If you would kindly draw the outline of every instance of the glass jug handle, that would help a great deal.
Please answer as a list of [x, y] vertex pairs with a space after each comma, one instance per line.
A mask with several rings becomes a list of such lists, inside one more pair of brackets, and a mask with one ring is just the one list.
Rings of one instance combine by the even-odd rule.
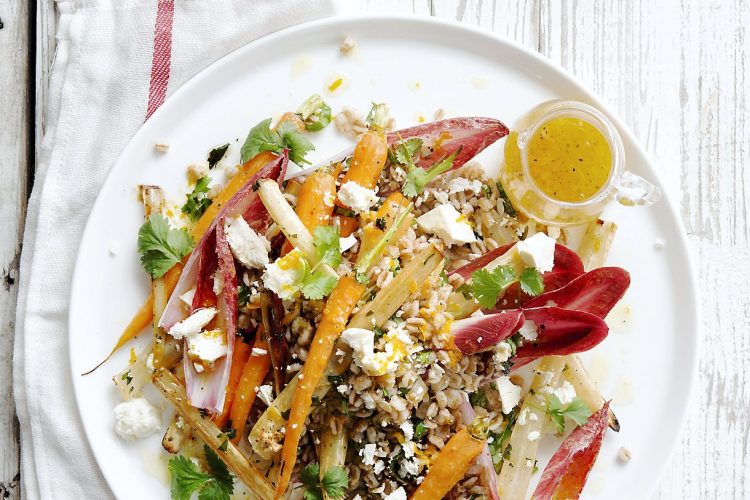
[[616, 197], [619, 203], [626, 206], [648, 206], [653, 204], [660, 200], [661, 196], [661, 189], [639, 176], [629, 171], [624, 171], [616, 182]]

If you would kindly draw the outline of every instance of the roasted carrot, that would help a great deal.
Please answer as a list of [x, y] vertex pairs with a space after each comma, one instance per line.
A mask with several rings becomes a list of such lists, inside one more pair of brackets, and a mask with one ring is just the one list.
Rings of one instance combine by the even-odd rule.
[[429, 470], [423, 481], [411, 496], [409, 500], [431, 500], [442, 498], [463, 478], [467, 471], [482, 451], [485, 445], [488, 433], [487, 421], [478, 418], [470, 426], [459, 431], [447, 442], [430, 466]]
[[[366, 225], [363, 230], [359, 252], [360, 255], [365, 255], [384, 235], [386, 226], [390, 226], [399, 213], [409, 202], [400, 192], [394, 192], [388, 196], [376, 213], [374, 222]], [[392, 240], [397, 241], [407, 230], [411, 222], [411, 218], [408, 218], [402, 222]]]
[[350, 274], [341, 278], [328, 299], [320, 323], [312, 341], [306, 362], [299, 377], [299, 384], [294, 393], [289, 417], [286, 424], [286, 432], [281, 457], [281, 473], [275, 491], [275, 498], [281, 498], [287, 490], [296, 461], [298, 446], [306, 420], [312, 405], [312, 397], [325, 371], [337, 340], [343, 331], [353, 309], [365, 290], [365, 286], [361, 284]]
[[263, 330], [259, 329], [256, 335], [253, 351], [249, 357], [243, 369], [234, 397], [229, 414], [232, 429], [236, 432], [232, 441], [235, 445], [240, 442], [246, 423], [257, 393], [257, 388], [261, 385], [269, 370], [271, 364], [268, 347]]
[[382, 131], [370, 130], [364, 133], [357, 143], [353, 152], [351, 164], [341, 183], [342, 185], [349, 181], [355, 182], [361, 186], [370, 189], [375, 187], [386, 162], [388, 146], [386, 136]]
[[[336, 193], [336, 185], [335, 178], [329, 174], [321, 171], [317, 171], [310, 174], [301, 187], [297, 197], [295, 212], [306, 227], [312, 232], [318, 225], [328, 225], [331, 219]], [[281, 254], [287, 254], [293, 247], [290, 242], [286, 241]]]
[[250, 356], [251, 350], [251, 346], [238, 338], [236, 338], [232, 358], [232, 362], [222, 413], [214, 417], [214, 421], [218, 427], [223, 429], [229, 420], [230, 416], [230, 412], [235, 395], [240, 382], [243, 370]]
[[355, 218], [342, 215], [338, 215], [334, 218], [336, 218], [337, 225], [339, 226], [339, 232], [341, 237], [346, 237], [351, 235], [358, 228], [359, 224], [358, 220]]

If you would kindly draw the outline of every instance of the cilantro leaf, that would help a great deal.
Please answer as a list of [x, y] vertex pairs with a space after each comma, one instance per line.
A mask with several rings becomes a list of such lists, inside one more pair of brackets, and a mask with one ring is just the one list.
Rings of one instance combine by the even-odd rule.
[[416, 159], [421, 151], [423, 143], [421, 139], [417, 138], [411, 138], [402, 142], [396, 147], [395, 158], [397, 162], [404, 165], [413, 167]]
[[321, 264], [327, 264], [334, 268], [338, 267], [342, 259], [340, 247], [339, 230], [337, 226], [317, 226], [314, 231], [314, 242]]
[[278, 154], [282, 152], [285, 147], [289, 149], [290, 160], [299, 164], [311, 163], [303, 157], [310, 151], [315, 149], [312, 143], [299, 132], [293, 123], [286, 121], [279, 124], [276, 131], [270, 129], [271, 117], [259, 123], [251, 129], [241, 149], [241, 160], [243, 164], [263, 151], [271, 151]]
[[407, 174], [402, 191], [404, 195], [410, 198], [416, 197], [423, 191], [425, 186], [434, 180], [438, 176], [451, 168], [454, 160], [460, 151], [460, 149], [448, 156], [433, 164], [429, 169], [424, 169], [417, 167], [412, 168]]
[[339, 499], [343, 497], [348, 486], [349, 478], [346, 469], [340, 466], [333, 466], [325, 474], [321, 482], [321, 487], [329, 498], [335, 499]]
[[481, 269], [473, 272], [470, 287], [473, 296], [482, 307], [489, 308], [494, 307], [501, 292], [516, 280], [515, 271], [511, 266], [503, 265], [497, 267], [491, 271]]
[[313, 145], [305, 136], [300, 133], [292, 122], [284, 121], [277, 126], [277, 131], [285, 147], [289, 148], [289, 156], [290, 160], [298, 164], [311, 164], [303, 157], [310, 151], [315, 149]]
[[207, 158], [207, 162], [209, 166], [209, 169], [213, 168], [225, 155], [230, 145], [229, 142], [225, 144], [217, 147], [211, 150]]
[[204, 176], [198, 180], [192, 192], [187, 197], [185, 204], [181, 207], [181, 211], [187, 215], [191, 221], [196, 222], [205, 212], [208, 207], [212, 204], [212, 200], [208, 198], [207, 194], [210, 189], [209, 187], [210, 177]]
[[171, 228], [167, 219], [160, 214], [152, 214], [149, 218], [141, 227], [138, 234], [138, 250], [141, 262], [146, 271], [154, 278], [158, 278], [162, 276], [192, 250], [194, 243], [193, 239], [185, 228], [179, 230]]
[[201, 472], [194, 462], [184, 456], [178, 456], [171, 459], [168, 466], [171, 474], [171, 495], [174, 500], [189, 500], [194, 492], [199, 491], [198, 500], [228, 500], [233, 492], [233, 478], [225, 464], [208, 446], [204, 445], [204, 453], [209, 470], [209, 474]]
[[419, 441], [427, 434], [427, 428], [422, 420], [418, 421], [414, 427], [414, 440]]
[[319, 300], [330, 294], [336, 286], [338, 279], [330, 274], [326, 273], [323, 269], [319, 269], [307, 274], [302, 284], [301, 291], [305, 298], [312, 300]]
[[318, 463], [310, 463], [301, 471], [301, 479], [302, 483], [305, 488], [304, 495], [305, 500], [323, 500], [323, 495], [320, 486], [319, 473], [320, 475], [320, 469]]
[[522, 291], [527, 294], [532, 296], [536, 296], [540, 294], [544, 291], [544, 282], [541, 275], [537, 269], [533, 267], [526, 267], [519, 277], [520, 286]]
[[592, 413], [591, 409], [579, 398], [575, 397], [568, 405], [564, 406], [558, 397], [554, 394], [550, 394], [548, 399], [549, 401], [548, 412], [552, 420], [556, 425], [558, 434], [562, 434], [565, 429], [565, 416], [574, 421], [578, 425], [584, 425]]

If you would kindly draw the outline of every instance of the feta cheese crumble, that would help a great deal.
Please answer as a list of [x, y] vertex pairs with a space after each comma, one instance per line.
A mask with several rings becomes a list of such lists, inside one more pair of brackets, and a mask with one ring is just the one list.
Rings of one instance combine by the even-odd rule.
[[268, 254], [271, 248], [270, 243], [265, 237], [257, 234], [241, 216], [227, 217], [224, 224], [226, 239], [235, 258], [246, 267], [260, 269], [264, 268], [269, 262]]
[[124, 439], [129, 440], [140, 439], [154, 434], [160, 430], [161, 426], [161, 416], [158, 409], [142, 396], [119, 404], [113, 410], [115, 421], [115, 430], [118, 435]]
[[299, 284], [304, 277], [306, 265], [303, 255], [299, 250], [295, 248], [285, 256], [266, 266], [262, 277], [265, 287], [277, 294], [283, 300], [288, 300], [293, 298], [299, 293]]
[[421, 228], [425, 231], [433, 234], [445, 241], [447, 245], [464, 244], [477, 241], [473, 230], [465, 215], [461, 214], [450, 204], [441, 204], [417, 218], [416, 221]]
[[352, 210], [358, 213], [368, 212], [370, 208], [380, 200], [375, 191], [366, 188], [353, 181], [348, 181], [340, 187], [338, 194], [339, 199], [342, 203]]
[[529, 431], [528, 437], [529, 441], [533, 442], [538, 440], [539, 438], [540, 440], [541, 435], [539, 431], [531, 431], [530, 433]]
[[503, 376], [496, 379], [496, 383], [502, 406], [503, 413], [508, 414], [518, 405], [521, 397], [521, 388], [512, 383], [508, 376]]
[[405, 491], [403, 487], [400, 487], [388, 495], [384, 497], [384, 500], [407, 500], [407, 496]]
[[450, 194], [461, 192], [468, 191], [475, 193], [479, 193], [482, 188], [482, 182], [478, 180], [469, 180], [465, 178], [461, 177], [457, 177], [448, 182], [447, 187]]
[[570, 404], [576, 396], [576, 392], [575, 389], [570, 382], [564, 381], [561, 386], [553, 390], [553, 394], [559, 399], [561, 404], [566, 405]]
[[518, 332], [527, 340], [532, 341], [536, 340], [538, 336], [538, 331], [537, 326], [534, 322], [530, 320], [526, 320]]
[[543, 233], [537, 233], [517, 243], [516, 248], [525, 265], [536, 268], [541, 273], [550, 272], [553, 268], [554, 264], [555, 240]]
[[197, 371], [201, 371], [207, 367], [212, 366], [215, 361], [220, 358], [226, 356], [228, 347], [227, 346], [225, 336], [222, 331], [217, 329], [207, 331], [188, 337], [188, 356], [194, 361]]
[[205, 326], [215, 317], [217, 310], [212, 307], [207, 308], [201, 308], [196, 310], [187, 318], [173, 325], [168, 332], [171, 336], [178, 340], [200, 333]]
[[342, 333], [341, 339], [353, 349], [355, 362], [368, 376], [381, 376], [395, 371], [400, 361], [413, 352], [413, 343], [407, 332], [401, 327], [390, 329], [383, 337], [384, 347], [384, 352], [374, 352], [374, 331], [360, 328], [349, 328]]
[[354, 235], [350, 235], [346, 237], [342, 237], [339, 239], [340, 245], [340, 250], [342, 253], [350, 249], [357, 243], [357, 239]]

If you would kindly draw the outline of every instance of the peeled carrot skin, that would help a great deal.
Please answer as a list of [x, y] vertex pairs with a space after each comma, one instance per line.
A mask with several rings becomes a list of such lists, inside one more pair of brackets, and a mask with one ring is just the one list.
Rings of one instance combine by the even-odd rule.
[[230, 416], [230, 412], [235, 395], [240, 382], [244, 367], [247, 362], [251, 352], [251, 347], [247, 344], [239, 339], [236, 339], [232, 356], [232, 362], [229, 379], [226, 390], [226, 394], [222, 413], [215, 417], [214, 421], [219, 428], [223, 429], [229, 421]]
[[432, 500], [443, 498], [464, 476], [484, 447], [485, 441], [473, 437], [465, 427], [454, 435], [442, 449], [433, 463], [423, 481], [411, 496], [409, 500]]
[[232, 428], [235, 432], [235, 436], [231, 441], [235, 444], [239, 443], [241, 438], [251, 409], [257, 394], [255, 388], [260, 386], [265, 378], [271, 366], [271, 361], [268, 352], [268, 345], [262, 338], [260, 329], [256, 335], [254, 348], [265, 350], [267, 354], [257, 355], [250, 355], [244, 367], [236, 389], [229, 416]]
[[281, 455], [281, 472], [275, 494], [277, 499], [283, 496], [289, 484], [296, 460], [298, 446], [306, 419], [312, 404], [312, 396], [325, 371], [337, 340], [343, 331], [354, 307], [365, 290], [365, 286], [359, 283], [351, 276], [347, 275], [341, 278], [328, 299], [324, 309], [322, 318], [311, 344], [307, 359], [302, 370], [297, 388], [294, 393], [289, 418], [287, 422], [284, 443]]

